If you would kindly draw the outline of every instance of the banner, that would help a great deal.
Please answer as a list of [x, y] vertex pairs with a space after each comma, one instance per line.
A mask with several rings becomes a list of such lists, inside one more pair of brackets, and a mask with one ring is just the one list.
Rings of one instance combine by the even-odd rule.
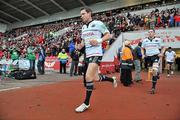
[[[59, 71], [60, 69], [60, 63], [58, 58], [56, 57], [46, 57], [45, 64], [45, 70]], [[71, 60], [69, 59], [68, 58], [68, 63], [66, 64], [66, 68], [69, 68]], [[67, 70], [68, 72], [68, 69]]]
[[60, 65], [59, 61], [57, 57], [46, 57], [45, 64], [45, 70], [59, 70]]

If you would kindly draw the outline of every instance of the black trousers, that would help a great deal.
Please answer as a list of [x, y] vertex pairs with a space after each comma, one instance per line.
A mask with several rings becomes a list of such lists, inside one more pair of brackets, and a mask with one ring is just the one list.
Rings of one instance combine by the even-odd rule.
[[29, 60], [30, 64], [30, 70], [35, 71], [35, 60]]
[[125, 86], [128, 86], [132, 84], [133, 83], [132, 80], [132, 73], [131, 69], [121, 69], [121, 73], [120, 78], [121, 83]]
[[44, 61], [38, 61], [37, 68], [38, 68], [38, 72], [41, 74], [44, 74], [45, 73], [44, 66]]
[[[70, 71], [70, 75], [72, 75], [73, 74], [73, 70], [75, 75], [76, 73], [77, 75], [78, 65], [79, 61], [72, 61]], [[74, 69], [75, 69], [76, 70], [74, 70]]]
[[62, 73], [62, 68], [64, 71], [65, 74], [66, 72], [66, 63], [64, 63], [60, 62], [60, 73]]

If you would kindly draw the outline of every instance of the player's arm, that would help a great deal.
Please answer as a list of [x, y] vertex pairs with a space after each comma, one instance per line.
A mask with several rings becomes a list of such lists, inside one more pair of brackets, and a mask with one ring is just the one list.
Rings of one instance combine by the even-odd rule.
[[145, 49], [141, 47], [142, 59], [144, 59], [145, 55]]
[[176, 53], [174, 51], [174, 56], [173, 61], [175, 61], [176, 57]]
[[167, 50], [165, 53], [165, 60], [166, 62], [167, 54]]
[[142, 59], [146, 58], [145, 57], [145, 45], [144, 41], [142, 41], [141, 50], [142, 55]]
[[166, 46], [165, 48], [164, 43], [162, 39], [160, 39], [160, 46], [161, 50], [159, 55], [157, 56], [162, 57], [163, 56], [166, 50]]
[[108, 33], [105, 33], [103, 37], [101, 38], [90, 40], [90, 44], [94, 46], [99, 45], [97, 44], [104, 42], [102, 41], [106, 41], [110, 39], [111, 37], [110, 33], [106, 32]]
[[79, 50], [83, 48], [84, 47], [84, 43], [82, 39], [80, 44], [79, 45], [76, 41], [75, 48]]
[[98, 23], [99, 25], [99, 29], [103, 35], [103, 37], [101, 38], [90, 40], [90, 44], [94, 46], [99, 44], [100, 43], [104, 42], [102, 41], [106, 41], [110, 39], [111, 39], [111, 35], [109, 31], [105, 25], [103, 25], [105, 24], [99, 21]]
[[106, 32], [102, 38], [102, 42], [104, 41], [108, 41], [107, 40], [111, 39], [111, 34], [108, 32]]
[[157, 56], [162, 57], [163, 56], [166, 50], [166, 47], [162, 46], [161, 49], [161, 51], [159, 55]]

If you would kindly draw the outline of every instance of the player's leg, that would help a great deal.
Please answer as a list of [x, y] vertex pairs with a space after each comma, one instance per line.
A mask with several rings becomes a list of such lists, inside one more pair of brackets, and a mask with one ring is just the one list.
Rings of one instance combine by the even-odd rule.
[[94, 80], [99, 82], [103, 82], [106, 81], [111, 82], [114, 88], [118, 87], [117, 86], [117, 81], [115, 76], [111, 77], [109, 77], [99, 73], [96, 73], [95, 75], [95, 79]]
[[98, 71], [98, 64], [94, 63], [89, 63], [86, 74], [86, 97], [83, 103], [84, 104], [82, 104], [74, 110], [77, 112], [84, 112], [85, 110], [89, 108], [90, 104], [89, 104], [91, 96], [93, 89], [94, 84], [93, 81], [95, 78], [95, 76], [94, 76]]
[[170, 67], [171, 74], [173, 75], [174, 73], [173, 69], [175, 68], [173, 68], [174, 64], [175, 63], [171, 62]]
[[168, 61], [167, 63], [167, 77], [171, 76], [170, 75], [170, 65]]
[[151, 94], [155, 94], [155, 92], [157, 81], [159, 77], [159, 64], [157, 59], [156, 62], [155, 60], [152, 66], [152, 76], [153, 74], [152, 79], [152, 85]]

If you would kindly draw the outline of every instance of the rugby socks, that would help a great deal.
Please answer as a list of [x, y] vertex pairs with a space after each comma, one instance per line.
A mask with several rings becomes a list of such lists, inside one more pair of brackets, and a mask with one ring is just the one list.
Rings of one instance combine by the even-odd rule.
[[167, 73], [168, 74], [170, 74], [170, 70], [168, 68]]
[[93, 81], [87, 81], [86, 84], [86, 98], [84, 102], [86, 105], [89, 105], [90, 98], [93, 90], [93, 85], [94, 87]]
[[106, 75], [99, 74], [99, 81], [106, 81], [113, 82], [115, 80], [113, 78], [105, 76]]
[[169, 71], [172, 71], [172, 65], [170, 65]]
[[158, 77], [157, 79], [157, 76], [153, 76], [152, 79], [152, 88], [155, 89], [157, 81]]

